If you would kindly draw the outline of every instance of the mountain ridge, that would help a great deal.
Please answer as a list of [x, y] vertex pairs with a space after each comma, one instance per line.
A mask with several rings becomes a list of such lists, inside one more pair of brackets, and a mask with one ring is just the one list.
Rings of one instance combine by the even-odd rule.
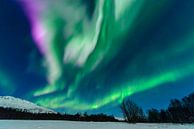
[[0, 96], [0, 107], [7, 109], [6, 108], [16, 109], [22, 112], [25, 112], [37, 114], [42, 114], [46, 113], [51, 114], [57, 114], [57, 112], [53, 111], [53, 110], [42, 107], [35, 104], [29, 101], [22, 99], [11, 96]]

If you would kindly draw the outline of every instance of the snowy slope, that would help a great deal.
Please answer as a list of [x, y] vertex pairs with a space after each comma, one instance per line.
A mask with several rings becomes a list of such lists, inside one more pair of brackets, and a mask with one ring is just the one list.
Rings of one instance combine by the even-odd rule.
[[124, 123], [115, 122], [117, 123], [111, 122], [80, 122], [62, 121], [24, 121], [4, 120], [6, 121], [2, 120], [4, 121], [0, 121], [0, 129], [194, 129], [194, 125], [190, 124], [183, 124], [185, 125], [177, 124], [137, 124], [129, 124], [122, 122]]
[[125, 119], [121, 117], [115, 117], [115, 119], [120, 121], [124, 121]]
[[22, 111], [26, 111], [32, 113], [57, 113], [53, 111], [39, 106], [35, 104], [28, 101], [17, 98], [16, 98], [9, 96], [0, 96], [0, 107], [7, 108], [9, 108], [18, 109]]

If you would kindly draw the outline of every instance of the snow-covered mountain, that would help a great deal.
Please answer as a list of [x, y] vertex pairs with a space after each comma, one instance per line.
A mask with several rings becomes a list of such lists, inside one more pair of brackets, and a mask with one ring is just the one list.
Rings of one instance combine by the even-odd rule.
[[58, 113], [54, 111], [49, 109], [44, 108], [28, 101], [21, 99], [10, 96], [0, 96], [0, 107], [5, 108], [9, 108], [16, 109], [20, 111], [23, 111], [31, 113], [42, 113], [40, 114], [45, 113], [55, 114]]

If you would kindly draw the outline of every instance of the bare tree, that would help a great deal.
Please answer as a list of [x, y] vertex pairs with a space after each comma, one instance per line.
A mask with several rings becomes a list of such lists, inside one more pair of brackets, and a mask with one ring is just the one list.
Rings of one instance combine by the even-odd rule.
[[144, 114], [142, 108], [140, 107], [132, 101], [128, 99], [125, 100], [124, 99], [121, 105], [121, 109], [123, 114], [126, 121], [132, 123], [141, 122], [145, 120]]

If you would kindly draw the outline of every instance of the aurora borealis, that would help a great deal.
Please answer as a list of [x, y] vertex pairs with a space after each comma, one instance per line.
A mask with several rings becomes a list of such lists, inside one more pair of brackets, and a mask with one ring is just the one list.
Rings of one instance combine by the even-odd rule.
[[0, 11], [1, 20], [0, 25], [0, 80], [0, 94], [17, 96], [28, 99], [38, 104], [46, 107], [60, 110], [66, 112], [96, 110], [105, 107], [112, 108], [118, 105], [125, 97], [131, 96], [143, 96], [143, 101], [150, 99], [151, 102], [152, 91], [159, 91], [156, 97], [164, 97], [164, 101], [170, 99], [170, 97], [183, 97], [186, 93], [194, 91], [194, 54], [194, 0], [188, 0], [187, 1], [175, 0], [92, 0], [2, 0], [0, 4], [3, 7]]

